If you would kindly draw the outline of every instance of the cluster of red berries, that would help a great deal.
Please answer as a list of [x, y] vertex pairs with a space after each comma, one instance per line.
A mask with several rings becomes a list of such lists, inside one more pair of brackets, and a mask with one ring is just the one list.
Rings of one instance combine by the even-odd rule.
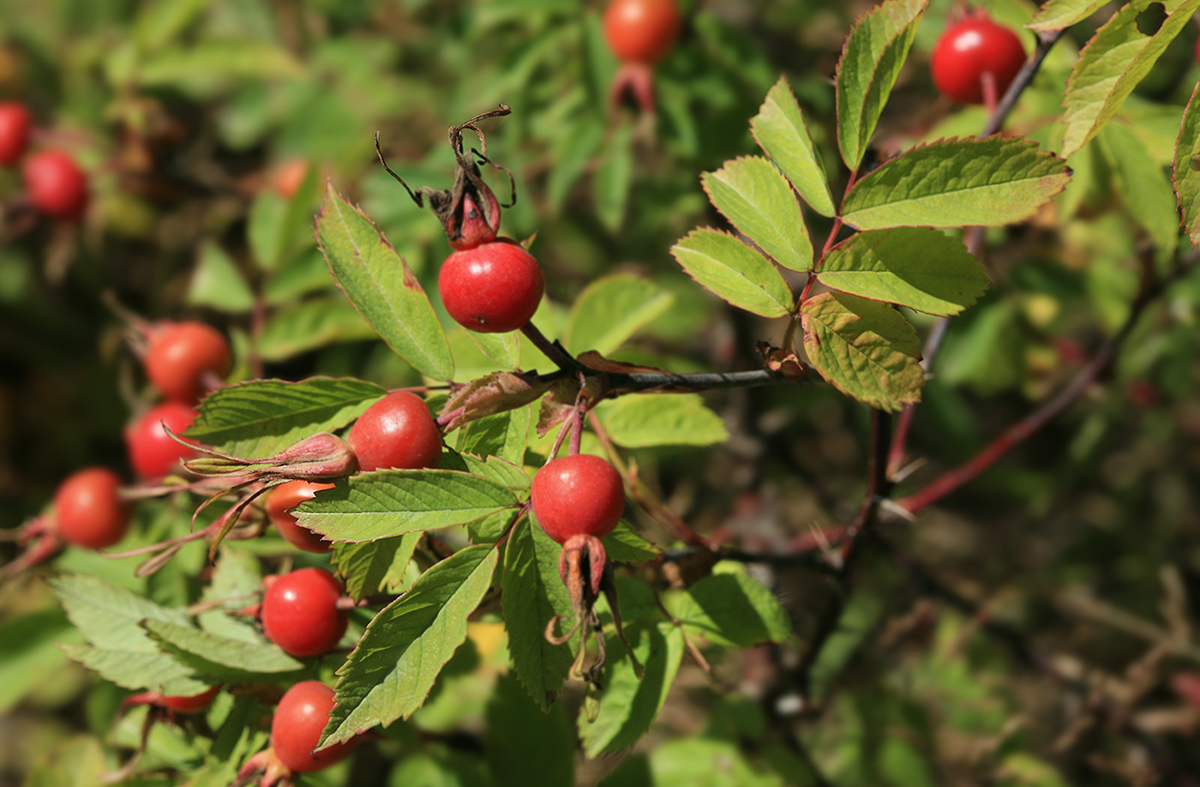
[[610, 110], [616, 110], [626, 93], [630, 93], [644, 112], [653, 113], [655, 108], [652, 78], [652, 66], [663, 59], [672, 49], [678, 37], [682, 23], [682, 16], [675, 0], [613, 0], [605, 11], [603, 22], [605, 37], [610, 49], [621, 63], [610, 88], [609, 97]]
[[46, 149], [29, 153], [34, 127], [33, 115], [25, 105], [17, 102], [0, 102], [0, 165], [7, 167], [21, 166], [22, 178], [30, 204], [40, 212], [54, 218], [66, 221], [77, 221], [82, 218], [88, 202], [88, 179], [70, 153], [56, 149]]

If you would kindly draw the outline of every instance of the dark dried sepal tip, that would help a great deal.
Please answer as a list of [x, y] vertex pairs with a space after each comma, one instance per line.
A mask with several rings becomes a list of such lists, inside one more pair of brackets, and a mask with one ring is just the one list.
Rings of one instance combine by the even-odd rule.
[[[451, 247], [458, 250], [470, 249], [495, 240], [499, 229], [500, 209], [512, 207], [516, 199], [515, 181], [510, 170], [490, 160], [486, 154], [486, 139], [476, 124], [481, 120], [508, 115], [512, 110], [502, 103], [498, 109], [478, 115], [459, 125], [450, 127], [448, 134], [450, 144], [456, 160], [455, 181], [451, 189], [440, 189], [424, 186], [414, 190], [387, 165], [381, 150], [378, 131], [376, 135], [376, 151], [381, 163], [387, 172], [404, 187], [418, 207], [424, 207], [426, 201], [442, 224]], [[502, 171], [508, 176], [510, 184], [510, 202], [502, 205], [481, 177], [480, 164], [487, 164]], [[481, 150], [471, 149], [468, 157], [463, 144], [463, 133], [468, 129], [475, 132], [480, 141]]]

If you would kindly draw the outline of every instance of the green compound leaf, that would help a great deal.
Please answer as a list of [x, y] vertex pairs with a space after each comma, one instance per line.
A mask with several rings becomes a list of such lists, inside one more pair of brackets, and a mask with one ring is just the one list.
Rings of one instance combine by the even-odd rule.
[[333, 556], [339, 575], [343, 577], [346, 592], [357, 601], [402, 582], [407, 566], [421, 538], [420, 531], [366, 542], [340, 542], [334, 545]]
[[991, 282], [982, 266], [960, 241], [934, 229], [918, 228], [898, 228], [859, 233], [834, 247], [825, 257], [818, 276], [820, 282], [833, 289], [873, 300], [897, 304], [938, 316], [954, 315], [975, 302]]
[[847, 38], [836, 72], [836, 96], [838, 139], [842, 157], [850, 170], [857, 170], [873, 133], [885, 103], [905, 61], [928, 0], [888, 0], [858, 19]]
[[767, 317], [778, 317], [787, 314], [792, 305], [792, 297], [789, 287], [776, 267], [759, 253], [730, 234], [709, 228], [693, 230], [671, 249], [673, 255], [686, 272], [700, 284], [736, 307]]
[[[490, 456], [498, 457], [514, 464], [523, 462], [533, 415], [532, 407], [527, 406], [483, 417], [469, 422], [456, 431], [457, 439], [456, 447], [458, 451], [483, 457]], [[487, 471], [479, 474], [490, 475]]]
[[1200, 83], [1196, 84], [1185, 111], [1175, 149], [1173, 163], [1173, 181], [1179, 207], [1182, 213], [1183, 225], [1194, 247], [1200, 247], [1200, 101], [1196, 100], [1200, 92]]
[[184, 611], [165, 608], [129, 591], [89, 575], [66, 575], [49, 580], [50, 584], [70, 620], [90, 644], [100, 649], [140, 653], [159, 654], [160, 650], [139, 624], [143, 620], [158, 620], [178, 625], [188, 625], [188, 619]]
[[1143, 11], [1159, 0], [1132, 0], [1115, 14], [1092, 38], [1080, 53], [1068, 81], [1063, 103], [1063, 141], [1060, 155], [1066, 159], [1082, 148], [1113, 116], [1136, 87], [1149, 72], [1169, 45], [1200, 8], [1200, 0], [1165, 3], [1169, 14], [1154, 36], [1145, 36], [1138, 28], [1138, 20]]
[[808, 205], [822, 215], [832, 217], [836, 210], [833, 202], [823, 161], [815, 148], [798, 104], [785, 77], [781, 77], [769, 92], [758, 114], [750, 122], [753, 138], [782, 171]]
[[662, 600], [671, 616], [686, 626], [689, 632], [699, 634], [712, 643], [725, 646], [747, 648], [765, 642], [782, 642], [790, 636], [792, 627], [786, 612], [769, 589], [740, 570], [713, 574], [699, 581], [687, 590], [673, 591], [664, 595]]
[[804, 219], [789, 182], [768, 160], [760, 157], [744, 157], [726, 163], [722, 169], [702, 175], [702, 184], [712, 203], [736, 228], [779, 264], [792, 270], [806, 271], [812, 268], [813, 249]]
[[186, 436], [225, 453], [245, 458], [262, 458], [284, 450], [300, 440], [318, 433], [338, 430], [354, 420], [387, 392], [380, 386], [356, 379], [318, 377], [295, 383], [278, 380], [257, 380], [221, 388], [208, 395], [200, 405], [198, 418], [187, 431]]
[[949, 139], [914, 148], [889, 161], [858, 181], [847, 195], [843, 205], [844, 221], [861, 230], [909, 226], [943, 227], [1000, 226], [1028, 219], [1067, 184], [1071, 176], [1065, 162], [1028, 141], [995, 136], [984, 139]]
[[182, 662], [205, 674], [230, 682], [251, 682], [293, 677], [305, 669], [305, 664], [290, 656], [277, 646], [265, 643], [225, 637], [191, 627], [159, 620], [145, 620], [142, 625], [156, 642]]
[[355, 475], [322, 492], [319, 498], [307, 500], [293, 510], [300, 525], [322, 534], [329, 540], [361, 542], [414, 532], [465, 524], [518, 502], [513, 492], [496, 481], [459, 471], [437, 470], [382, 470]]
[[505, 553], [502, 605], [510, 653], [517, 676], [536, 704], [544, 711], [548, 710], [560, 692], [571, 667], [579, 637], [574, 637], [570, 643], [554, 645], [546, 641], [544, 634], [548, 623], [555, 615], [564, 617], [558, 628], [565, 633], [573, 623], [571, 600], [557, 568], [561, 547], [526, 517], [513, 530], [507, 542]]
[[376, 615], [343, 666], [337, 669], [336, 703], [318, 748], [344, 741], [375, 726], [408, 717], [422, 705], [440, 671], [467, 636], [467, 619], [490, 588], [499, 553], [491, 544], [465, 548], [427, 570], [407, 592]]
[[1146, 231], [1161, 253], [1167, 257], [1173, 256], [1178, 245], [1180, 224], [1177, 212], [1175, 195], [1162, 167], [1156, 162], [1145, 144], [1130, 126], [1120, 122], [1108, 123], [1096, 138], [1113, 174], [1113, 183], [1127, 210]]
[[1089, 17], [1108, 1], [1106, 0], [1049, 0], [1026, 27], [1036, 32], [1047, 33], [1067, 28]]
[[644, 667], [644, 678], [639, 680], [624, 647], [614, 633], [606, 638], [607, 657], [599, 683], [603, 687], [594, 721], [589, 721], [586, 703], [581, 711], [578, 723], [581, 739], [588, 758], [614, 752], [633, 744], [648, 730], [661, 709], [680, 664], [684, 647], [682, 632], [671, 623], [648, 624], [640, 622], [626, 627], [625, 632], [639, 661]]
[[720, 417], [708, 408], [699, 394], [631, 394], [601, 404], [594, 410], [612, 441], [623, 447], [632, 448], [666, 445], [708, 445], [727, 441], [730, 435]]
[[674, 301], [674, 296], [649, 280], [628, 274], [615, 274], [598, 279], [586, 287], [576, 300], [568, 317], [563, 336], [564, 345], [573, 355], [592, 350], [607, 356], [618, 349], [639, 330], [664, 313]]
[[419, 371], [434, 379], [449, 381], [453, 378], [454, 365], [446, 337], [432, 306], [416, 278], [403, 259], [361, 210], [349, 204], [330, 183], [317, 225], [320, 247], [338, 284], [362, 316], [394, 351]]
[[802, 304], [801, 313], [805, 349], [810, 361], [826, 380], [848, 396], [875, 408], [898, 412], [904, 405], [919, 401], [924, 375], [919, 362], [921, 355], [915, 331], [899, 312], [887, 305], [841, 293], [823, 293]]
[[656, 546], [642, 537], [627, 520], [622, 519], [618, 524], [615, 529], [601, 540], [606, 552], [607, 559], [611, 562], [642, 562], [655, 559], [661, 555], [661, 550]]

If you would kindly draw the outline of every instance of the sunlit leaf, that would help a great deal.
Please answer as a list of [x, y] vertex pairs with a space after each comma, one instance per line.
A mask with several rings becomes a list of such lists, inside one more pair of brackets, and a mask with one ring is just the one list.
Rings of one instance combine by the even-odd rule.
[[671, 251], [679, 263], [690, 276], [703, 286], [735, 306], [765, 317], [778, 317], [787, 314], [792, 305], [792, 297], [789, 287], [778, 270], [769, 260], [730, 234], [707, 228], [693, 231], [676, 243]]
[[835, 210], [823, 161], [814, 145], [798, 104], [785, 77], [780, 77], [779, 81], [772, 87], [758, 113], [750, 122], [752, 134], [759, 145], [782, 171], [808, 205], [824, 216], [834, 216]]
[[807, 271], [812, 267], [812, 245], [802, 213], [789, 183], [769, 161], [760, 157], [744, 157], [726, 163], [722, 169], [702, 175], [702, 183], [712, 202], [735, 227], [781, 266], [797, 271]]

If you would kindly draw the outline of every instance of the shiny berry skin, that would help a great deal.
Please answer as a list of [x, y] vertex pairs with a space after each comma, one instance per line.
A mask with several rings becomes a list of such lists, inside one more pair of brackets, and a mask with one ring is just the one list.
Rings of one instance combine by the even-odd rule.
[[202, 712], [209, 707], [220, 690], [221, 686], [214, 686], [204, 692], [191, 696], [163, 696], [159, 702], [161, 706], [178, 713], [189, 714]]
[[22, 169], [22, 176], [30, 202], [39, 211], [49, 216], [66, 221], [77, 221], [82, 217], [88, 202], [88, 186], [86, 176], [69, 154], [59, 150], [43, 150], [32, 155], [26, 160]]
[[278, 577], [265, 592], [261, 607], [261, 619], [266, 637], [292, 656], [303, 657], [323, 655], [335, 647], [347, 629], [348, 619], [346, 613], [336, 608], [337, 601], [342, 595], [342, 587], [336, 578], [327, 570], [320, 568], [303, 568]]
[[16, 102], [2, 102], [0, 106], [0, 165], [11, 167], [17, 163], [28, 147], [33, 121], [32, 115], [24, 105]]
[[130, 462], [136, 474], [143, 479], [158, 479], [177, 469], [180, 460], [195, 457], [195, 451], [177, 443], [163, 429], [164, 425], [179, 437], [192, 425], [197, 413], [193, 408], [182, 403], [169, 401], [154, 407], [126, 429], [125, 436]]
[[606, 42], [620, 61], [650, 64], [661, 60], [673, 47], [678, 36], [682, 20], [681, 14], [675, 0], [614, 0], [605, 11], [603, 22]]
[[624, 494], [622, 480], [616, 469], [606, 460], [590, 454], [580, 454], [554, 459], [538, 470], [532, 483], [532, 508], [541, 527], [552, 539], [561, 544], [573, 536], [584, 535], [602, 538], [613, 530], [619, 521], [624, 509]]
[[389, 394], [368, 408], [356, 421], [347, 435], [347, 440], [355, 454], [360, 471], [370, 471], [380, 469], [413, 469], [436, 468], [440, 462], [442, 451], [442, 436], [423, 399], [410, 392], [398, 391]]
[[445, 260], [439, 275], [439, 289], [444, 306], [454, 320], [467, 329], [481, 333], [498, 333], [516, 330], [528, 323], [539, 306], [544, 290], [544, 277], [536, 260], [523, 247], [509, 240], [499, 240], [469, 249], [456, 251]]
[[343, 760], [351, 754], [358, 745], [357, 737], [313, 753], [335, 703], [333, 690], [319, 681], [311, 680], [294, 684], [281, 698], [272, 719], [272, 747], [279, 760], [293, 772], [303, 773], [323, 769]]
[[148, 378], [167, 398], [188, 404], [195, 404], [208, 389], [205, 378], [210, 375], [220, 378], [229, 372], [232, 361], [230, 346], [224, 335], [209, 325], [199, 322], [167, 323], [154, 329], [149, 336], [147, 352], [143, 360]]
[[55, 516], [58, 532], [65, 541], [74, 545], [96, 549], [111, 546], [122, 540], [128, 529], [132, 511], [131, 505], [119, 497], [121, 478], [106, 468], [88, 468], [73, 474], [60, 485], [55, 496]]
[[299, 525], [295, 516], [289, 513], [290, 509], [307, 500], [312, 499], [319, 490], [332, 488], [333, 484], [294, 480], [274, 488], [268, 493], [267, 504], [268, 517], [285, 539], [298, 548], [308, 552], [321, 553], [331, 551], [332, 543], [323, 539], [320, 534]]
[[933, 50], [930, 63], [933, 80], [939, 91], [951, 99], [964, 104], [982, 104], [985, 100], [983, 74], [990, 72], [994, 80], [996, 101], [1003, 96], [1026, 60], [1026, 52], [1017, 34], [985, 17], [972, 17], [951, 25], [945, 31]]

